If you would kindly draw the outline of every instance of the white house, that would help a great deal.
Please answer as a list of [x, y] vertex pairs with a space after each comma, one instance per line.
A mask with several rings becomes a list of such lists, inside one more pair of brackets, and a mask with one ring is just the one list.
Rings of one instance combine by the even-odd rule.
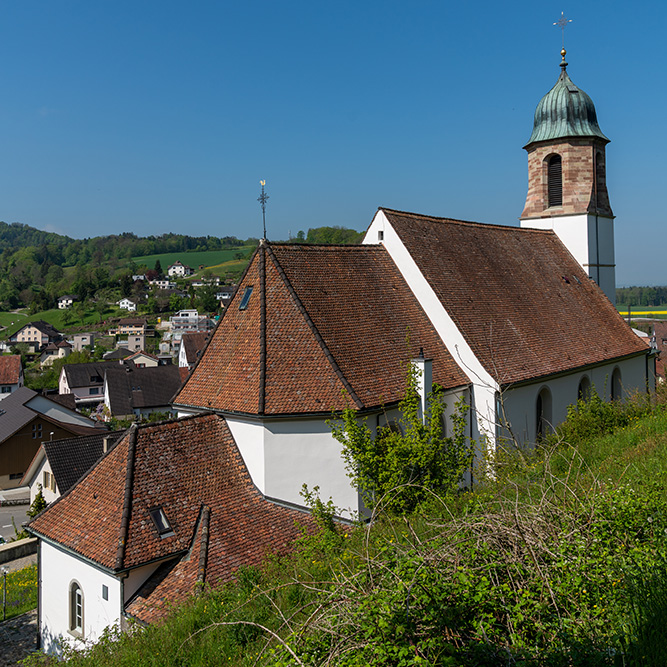
[[132, 427], [90, 472], [28, 525], [30, 532], [39, 538], [39, 621], [40, 647], [49, 654], [58, 653], [60, 641], [82, 648], [97, 640], [107, 626], [124, 626], [129, 618], [148, 624], [164, 618], [172, 604], [183, 600], [203, 584], [218, 585], [230, 580], [239, 565], [259, 565], [268, 553], [284, 552], [301, 533], [300, 525], [309, 529], [313, 525], [308, 514], [270, 502], [254, 487], [224, 419], [215, 414], [156, 425]]
[[58, 309], [67, 309], [71, 307], [74, 302], [78, 300], [78, 295], [64, 295], [58, 298]]
[[188, 266], [183, 264], [177, 260], [175, 263], [168, 267], [168, 271], [167, 272], [169, 277], [176, 276], [184, 277], [189, 276], [194, 274], [194, 270]]
[[118, 302], [119, 308], [126, 310], [131, 312], [136, 311], [137, 307], [136, 303], [127, 298], [123, 298]]

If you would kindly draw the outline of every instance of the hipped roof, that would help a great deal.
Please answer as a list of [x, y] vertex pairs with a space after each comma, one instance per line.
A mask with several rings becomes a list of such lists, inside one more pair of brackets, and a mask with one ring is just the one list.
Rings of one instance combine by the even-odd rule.
[[[255, 254], [238, 289], [193, 372], [173, 402], [177, 404], [232, 412], [267, 415], [325, 413], [351, 405], [360, 408], [373, 408], [399, 401], [405, 390], [407, 360], [418, 355], [421, 347], [433, 363], [433, 380], [448, 389], [469, 384], [447, 350], [385, 249], [379, 246], [323, 246], [263, 243]], [[239, 309], [247, 289], [254, 289], [245, 309]]]
[[[280, 552], [301, 534], [297, 522], [312, 527], [309, 515], [267, 501], [253, 484], [224, 418], [210, 414], [147, 426], [133, 426], [111, 451], [67, 493], [62, 496], [28, 525], [31, 531], [115, 572], [120, 572], [164, 559], [168, 571], [160, 570], [128, 605], [128, 611], [145, 621], [155, 620], [167, 611], [168, 604], [193, 592], [197, 581], [214, 585], [230, 579], [240, 566], [259, 564], [268, 552]], [[161, 537], [148, 512], [157, 507], [163, 508], [174, 534]], [[157, 584], [166, 579], [167, 600]]]

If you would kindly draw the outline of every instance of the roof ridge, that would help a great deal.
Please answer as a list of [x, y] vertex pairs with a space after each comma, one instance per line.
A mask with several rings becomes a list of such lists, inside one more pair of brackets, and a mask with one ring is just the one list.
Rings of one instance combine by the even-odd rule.
[[115, 567], [116, 570], [121, 569], [123, 563], [129, 527], [129, 517], [131, 508], [134, 465], [137, 435], [137, 426], [133, 424], [130, 428], [128, 449], [126, 470], [124, 499], [122, 516], [116, 556]]
[[291, 297], [314, 336], [317, 342], [332, 368], [355, 403], [358, 408], [363, 408], [364, 404], [360, 399], [343, 373], [324, 340], [321, 334], [312, 320], [306, 309], [280, 264], [271, 247], [267, 245], [266, 248], [279, 275], [286, 287]]
[[521, 231], [522, 232], [542, 232], [553, 233], [552, 230], [532, 228], [528, 228], [511, 225], [506, 225], [498, 223], [491, 223], [461, 220], [453, 218], [442, 217], [397, 210], [380, 207], [377, 209], [387, 213], [419, 219], [423, 219], [435, 222], [451, 223], [459, 225], [480, 227], [481, 228], [487, 228], [491, 227], [495, 229], [509, 230], [513, 232]]
[[267, 243], [260, 243], [259, 264], [260, 296], [260, 348], [259, 371], [260, 375], [259, 380], [258, 414], [262, 415], [265, 411], [266, 400], [266, 350], [267, 346], [266, 341], [266, 257]]

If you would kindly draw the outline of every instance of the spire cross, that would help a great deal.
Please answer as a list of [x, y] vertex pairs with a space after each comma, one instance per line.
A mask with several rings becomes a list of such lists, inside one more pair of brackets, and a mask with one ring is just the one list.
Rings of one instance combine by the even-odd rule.
[[261, 195], [257, 200], [261, 204], [263, 216], [263, 238], [266, 239], [266, 226], [265, 217], [266, 203], [269, 198], [269, 195], [265, 193], [264, 186], [265, 188], [265, 180], [261, 180], [260, 183], [262, 187]]
[[564, 50], [564, 33], [565, 27], [573, 20], [568, 19], [564, 16], [564, 12], [561, 12], [561, 16], [559, 20], [553, 23], [553, 25], [560, 27], [562, 32], [562, 47]]

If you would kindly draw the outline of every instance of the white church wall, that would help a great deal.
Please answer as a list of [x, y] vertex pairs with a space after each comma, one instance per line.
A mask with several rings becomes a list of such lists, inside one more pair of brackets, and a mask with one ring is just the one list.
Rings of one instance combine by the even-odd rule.
[[611, 400], [611, 380], [615, 367], [621, 371], [622, 398], [627, 398], [635, 392], [646, 392], [646, 367], [645, 356], [627, 359], [616, 363], [607, 364], [525, 385], [511, 388], [501, 394], [503, 403], [504, 417], [510, 424], [512, 435], [523, 445], [535, 444], [537, 425], [537, 401], [539, 392], [546, 387], [551, 393], [551, 423], [554, 428], [565, 420], [569, 406], [577, 402], [580, 383], [586, 377], [591, 385], [604, 400]]
[[164, 561], [160, 561], [160, 562], [148, 564], [134, 569], [129, 572], [123, 581], [123, 604], [125, 605], [144, 583], [157, 569]]
[[[485, 439], [492, 448], [495, 442], [495, 394], [499, 385], [481, 364], [400, 239], [381, 209], [376, 214], [364, 238], [363, 244], [373, 244], [382, 243], [387, 250], [429, 319], [443, 341], [447, 342], [448, 350], [456, 362], [472, 383], [472, 408], [476, 418], [471, 436], [478, 441]], [[427, 357], [429, 350], [424, 350]]]
[[238, 418], [226, 417], [227, 424], [240, 452], [251, 478], [261, 493], [267, 496], [265, 472], [265, 434], [263, 424], [259, 421], [242, 420]]
[[[118, 578], [75, 557], [41, 539], [39, 556], [40, 572], [40, 628], [41, 648], [48, 653], [58, 653], [58, 641], [64, 641], [78, 648], [83, 648], [98, 640], [105, 628], [120, 623], [121, 607], [121, 586]], [[73, 582], [77, 582], [83, 592], [83, 632], [81, 637], [75, 636], [70, 630], [70, 587]], [[108, 599], [104, 599], [104, 586]]]

